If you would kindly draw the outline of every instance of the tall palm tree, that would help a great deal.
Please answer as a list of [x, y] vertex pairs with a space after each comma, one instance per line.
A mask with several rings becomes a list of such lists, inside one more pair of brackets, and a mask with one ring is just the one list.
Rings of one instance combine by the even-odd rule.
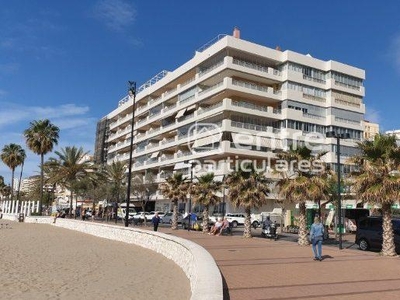
[[41, 163], [40, 165], [41, 169], [41, 179], [40, 183], [42, 187], [40, 191], [40, 203], [39, 212], [41, 215], [42, 211], [43, 196], [44, 176], [43, 168], [44, 162], [44, 155], [52, 151], [54, 146], [58, 144], [59, 134], [59, 128], [51, 123], [48, 119], [43, 119], [45, 120], [33, 121], [30, 123], [30, 127], [24, 131], [24, 134], [28, 148], [36, 154], [40, 155]]
[[71, 217], [72, 211], [72, 204], [74, 192], [74, 189], [83, 178], [94, 176], [94, 167], [89, 158], [88, 157], [88, 152], [85, 152], [82, 147], [78, 148], [74, 146], [70, 147], [61, 148], [61, 151], [54, 151], [58, 158], [50, 158], [46, 165], [50, 170], [50, 175], [48, 182], [52, 184], [57, 184], [70, 190], [70, 207], [69, 214]]
[[23, 163], [26, 157], [25, 150], [19, 145], [12, 143], [4, 146], [1, 153], [1, 160], [10, 168], [12, 172], [11, 185], [11, 200], [13, 200], [14, 192], [14, 176], [15, 168]]
[[160, 189], [162, 192], [163, 196], [171, 200], [173, 204], [173, 209], [172, 224], [171, 229], [178, 229], [178, 201], [186, 201], [187, 192], [189, 186], [187, 182], [184, 178], [182, 173], [174, 173], [173, 175], [167, 178], [165, 183], [160, 183]]
[[[277, 185], [279, 189], [279, 195], [290, 202], [299, 204], [299, 235], [298, 244], [304, 246], [309, 244], [307, 237], [308, 234], [306, 220], [306, 201], [308, 200], [316, 202], [322, 199], [328, 199], [329, 197], [330, 186], [327, 179], [327, 173], [325, 167], [319, 169], [307, 168], [302, 168], [299, 166], [306, 165], [313, 166], [318, 159], [327, 152], [322, 152], [316, 155], [312, 155], [312, 151], [306, 147], [301, 147], [294, 150], [290, 149], [288, 152], [279, 154], [278, 158], [289, 163], [290, 165], [295, 167], [289, 171], [287, 170], [281, 172], [283, 178], [279, 181]], [[323, 166], [322, 162], [320, 162], [319, 166]], [[296, 165], [292, 163], [296, 161]]]
[[22, 178], [24, 167], [25, 160], [26, 158], [26, 153], [24, 149], [23, 152], [21, 156], [21, 166], [19, 179], [18, 183], [17, 196], [17, 200], [20, 200], [20, 193]]
[[395, 200], [400, 199], [400, 175], [399, 171], [400, 161], [400, 147], [397, 146], [395, 136], [379, 134], [375, 136], [373, 141], [366, 140], [357, 144], [362, 153], [352, 159], [361, 167], [360, 172], [354, 177], [355, 181], [354, 187], [359, 197], [363, 200], [372, 203], [380, 204], [382, 209], [383, 225], [383, 238], [381, 254], [385, 256], [396, 256], [393, 229], [391, 219], [392, 215], [391, 208]]
[[221, 189], [222, 183], [214, 181], [214, 173], [207, 173], [207, 174], [197, 177], [196, 176], [197, 182], [193, 182], [190, 187], [190, 193], [193, 197], [194, 202], [204, 206], [203, 213], [203, 222], [202, 220], [203, 233], [207, 233], [208, 229], [209, 207], [218, 203], [221, 199], [216, 195]]
[[123, 196], [125, 192], [124, 185], [126, 178], [126, 166], [123, 162], [119, 161], [115, 161], [117, 162], [112, 162], [112, 164], [106, 166], [105, 170], [105, 174], [107, 179], [111, 186], [111, 193], [116, 201], [118, 204], [120, 200], [122, 194]]
[[267, 180], [264, 175], [255, 171], [254, 167], [251, 165], [245, 168], [245, 170], [240, 169], [235, 171], [228, 175], [225, 181], [228, 188], [228, 197], [233, 205], [236, 207], [244, 207], [246, 217], [245, 217], [243, 238], [252, 238], [251, 229], [251, 208], [259, 208], [268, 202], [268, 194], [270, 191]]

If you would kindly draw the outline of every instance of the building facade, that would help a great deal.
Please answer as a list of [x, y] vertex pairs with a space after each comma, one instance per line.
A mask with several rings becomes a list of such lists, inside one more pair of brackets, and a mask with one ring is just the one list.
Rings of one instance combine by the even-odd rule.
[[[178, 171], [193, 178], [204, 172], [213, 172], [220, 180], [243, 161], [250, 161], [261, 165], [267, 176], [277, 176], [273, 169], [273, 161], [277, 153], [299, 145], [312, 145], [316, 151], [326, 150], [325, 161], [336, 168], [336, 138], [325, 138], [326, 132], [349, 133], [350, 139], [341, 141], [342, 162], [357, 151], [355, 143], [363, 138], [363, 122], [365, 111], [363, 82], [365, 78], [364, 70], [334, 61], [325, 61], [287, 50], [273, 49], [240, 39], [240, 33], [236, 28], [233, 36], [221, 35], [195, 52], [194, 57], [172, 72], [163, 71], [137, 89], [134, 124], [134, 144], [132, 173], [142, 178], [150, 172], [158, 183]], [[103, 157], [103, 163], [109, 164], [116, 160], [128, 162], [129, 158], [132, 111], [134, 98], [128, 96], [118, 102], [118, 107], [101, 120], [106, 125], [104, 134], [97, 135], [106, 137], [103, 145], [97, 145], [104, 153], [95, 157]], [[155, 209], [164, 210], [170, 203], [157, 192]], [[263, 211], [272, 211], [273, 199], [271, 195], [271, 205]], [[227, 211], [233, 209], [227, 206]]]
[[366, 140], [373, 140], [375, 136], [375, 135], [379, 134], [380, 130], [379, 124], [377, 123], [371, 122], [367, 120], [364, 120], [363, 123], [364, 126], [363, 131], [364, 129], [363, 138]]

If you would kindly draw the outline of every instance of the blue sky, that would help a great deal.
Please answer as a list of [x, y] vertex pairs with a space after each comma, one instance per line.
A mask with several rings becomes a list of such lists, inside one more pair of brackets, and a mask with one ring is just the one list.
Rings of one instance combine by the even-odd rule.
[[[93, 153], [96, 121], [117, 107], [118, 100], [126, 95], [128, 80], [134, 80], [140, 85], [162, 70], [173, 70], [194, 56], [194, 51], [219, 34], [231, 34], [234, 26], [239, 27], [243, 39], [274, 48], [278, 45], [284, 50], [288, 49], [325, 60], [337, 60], [366, 70], [366, 91], [367, 119], [380, 123], [382, 130], [400, 129], [398, 96], [400, 73], [400, 1], [344, 1], [265, 1], [213, 0], [191, 1], [186, 0], [166, 1], [110, 0], [29, 0], [0, 0], [0, 148], [11, 142], [26, 146], [22, 133], [32, 120], [47, 118], [61, 128], [59, 145], [55, 149], [75, 145]], [[28, 150], [24, 177], [38, 174], [40, 158]], [[10, 170], [0, 162], [0, 174], [6, 178], [6, 183], [10, 182]]]

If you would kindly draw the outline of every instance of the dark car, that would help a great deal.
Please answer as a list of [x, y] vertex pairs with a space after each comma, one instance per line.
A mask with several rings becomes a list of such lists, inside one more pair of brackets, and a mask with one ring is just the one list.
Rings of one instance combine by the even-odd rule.
[[[357, 226], [356, 237], [356, 244], [358, 244], [360, 249], [364, 251], [371, 249], [381, 250], [382, 246], [382, 242], [383, 240], [382, 235], [383, 231], [382, 224], [382, 217], [377, 217], [368, 217], [360, 219]], [[400, 254], [400, 218], [392, 218], [392, 222], [396, 252]]]

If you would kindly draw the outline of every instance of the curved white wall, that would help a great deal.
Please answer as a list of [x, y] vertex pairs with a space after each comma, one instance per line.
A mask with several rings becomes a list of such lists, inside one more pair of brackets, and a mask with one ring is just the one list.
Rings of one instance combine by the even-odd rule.
[[[212, 256], [202, 247], [190, 241], [170, 235], [164, 233], [104, 224], [67, 219], [58, 219], [54, 225], [52, 217], [36, 217], [33, 216], [24, 218], [26, 223], [41, 223], [78, 231], [100, 237], [137, 245], [157, 252], [172, 260], [183, 270], [190, 281], [192, 294], [191, 300], [218, 300], [223, 299], [223, 293], [222, 278], [219, 270]], [[15, 215], [3, 215], [3, 219], [16, 220]]]

